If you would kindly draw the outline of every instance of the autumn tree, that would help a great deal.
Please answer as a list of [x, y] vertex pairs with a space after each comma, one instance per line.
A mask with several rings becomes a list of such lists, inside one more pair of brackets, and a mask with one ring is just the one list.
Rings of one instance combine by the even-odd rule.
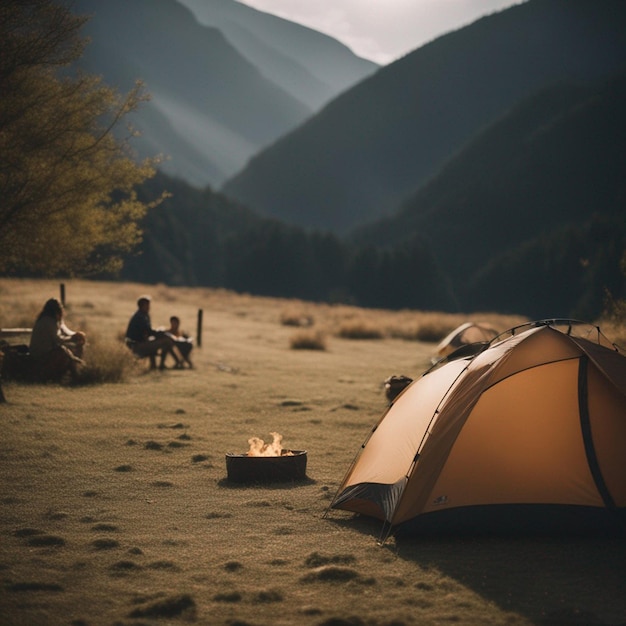
[[142, 237], [137, 223], [150, 207], [137, 199], [135, 187], [154, 174], [155, 160], [136, 162], [130, 149], [131, 128], [125, 129], [120, 125], [125, 115], [147, 98], [140, 83], [129, 94], [121, 95], [95, 77], [86, 75], [72, 68], [86, 45], [79, 32], [86, 18], [74, 15], [65, 7], [48, 0], [0, 0], [0, 154], [0, 272], [7, 274], [16, 272], [47, 276], [87, 274], [96, 271], [114, 271], [121, 267], [121, 255], [134, 247]]

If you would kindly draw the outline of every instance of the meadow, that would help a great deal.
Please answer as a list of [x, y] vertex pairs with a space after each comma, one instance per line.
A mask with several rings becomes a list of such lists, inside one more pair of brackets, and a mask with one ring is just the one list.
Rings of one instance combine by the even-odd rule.
[[[504, 330], [525, 320], [519, 317], [490, 314], [471, 316], [405, 311], [397, 312], [257, 297], [216, 290], [70, 280], [65, 282], [67, 325], [87, 332], [87, 375], [82, 385], [63, 385], [2, 382], [6, 402], [0, 405], [0, 624], [11, 626], [184, 624], [374, 626], [462, 624], [477, 625], [617, 625], [626, 623], [626, 542], [620, 539], [559, 537], [389, 539], [379, 546], [380, 522], [327, 509], [349, 465], [387, 405], [382, 382], [393, 373], [416, 377], [428, 368], [436, 342], [459, 323], [476, 318]], [[165, 326], [170, 315], [179, 315], [185, 329], [195, 336], [198, 311], [203, 311], [202, 344], [193, 349], [194, 369], [149, 371], [145, 361], [135, 362], [121, 340], [139, 294], [151, 294], [153, 326]], [[308, 451], [307, 479], [294, 483], [243, 485], [227, 480], [225, 454], [246, 452], [252, 436], [270, 440], [272, 431], [282, 434], [284, 448]], [[0, 327], [31, 327], [46, 298], [59, 296], [59, 281], [0, 279]]]

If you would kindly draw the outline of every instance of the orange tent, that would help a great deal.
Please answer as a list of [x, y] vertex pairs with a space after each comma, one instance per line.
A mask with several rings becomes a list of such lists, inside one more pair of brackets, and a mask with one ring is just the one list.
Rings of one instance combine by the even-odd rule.
[[482, 342], [489, 342], [498, 335], [498, 331], [490, 325], [483, 323], [478, 323], [468, 322], [459, 326], [447, 335], [437, 346], [435, 352], [437, 358], [442, 358], [450, 354], [461, 347]]
[[444, 529], [482, 531], [577, 529], [623, 526], [626, 515], [626, 357], [594, 327], [576, 322], [553, 320], [533, 323], [507, 331], [476, 355], [441, 361], [408, 386], [396, 399], [370, 434], [349, 470], [330, 507], [369, 515], [384, 522], [384, 531], [425, 533]]

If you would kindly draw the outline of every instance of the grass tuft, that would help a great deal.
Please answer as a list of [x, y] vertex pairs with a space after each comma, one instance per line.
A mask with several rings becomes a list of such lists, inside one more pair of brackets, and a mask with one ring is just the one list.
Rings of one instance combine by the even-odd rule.
[[302, 582], [315, 582], [319, 581], [324, 582], [345, 582], [361, 578], [360, 577], [357, 571], [352, 568], [334, 565], [326, 565], [315, 569], [311, 572], [302, 578]]
[[384, 328], [364, 318], [354, 318], [342, 322], [337, 329], [337, 335], [342, 338], [360, 340], [383, 339], [385, 336]]
[[303, 330], [293, 335], [290, 339], [290, 345], [291, 349], [304, 350], [319, 350], [323, 351], [326, 350], [326, 337], [320, 330]]
[[309, 327], [314, 325], [314, 316], [297, 306], [293, 306], [286, 309], [281, 312], [280, 321], [283, 326], [305, 327]]
[[89, 341], [84, 358], [87, 364], [80, 368], [78, 373], [77, 384], [90, 384], [121, 383], [126, 382], [136, 366], [136, 360], [126, 346], [112, 338], [104, 339], [98, 336], [89, 335]]
[[454, 328], [442, 321], [434, 321], [421, 324], [417, 327], [414, 338], [415, 340], [419, 341], [435, 343], [440, 341], [450, 333]]
[[174, 618], [183, 617], [191, 621], [195, 621], [196, 611], [196, 604], [193, 598], [187, 594], [183, 594], [170, 597], [150, 603], [148, 605], [134, 609], [128, 616], [131, 618], [150, 618], [154, 619], [165, 618]]

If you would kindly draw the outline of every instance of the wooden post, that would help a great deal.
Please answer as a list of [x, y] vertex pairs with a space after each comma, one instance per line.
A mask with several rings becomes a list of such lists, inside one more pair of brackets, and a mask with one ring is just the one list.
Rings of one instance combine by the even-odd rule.
[[2, 367], [3, 354], [4, 353], [0, 352], [0, 404], [6, 402], [5, 396], [4, 396], [2, 388], [2, 379], [1, 375]]
[[61, 303], [64, 307], [65, 305], [65, 287], [64, 283], [61, 283], [60, 286], [60, 297]]
[[202, 341], [202, 330], [203, 310], [201, 309], [198, 310], [197, 324], [196, 343], [198, 347], [201, 347]]

